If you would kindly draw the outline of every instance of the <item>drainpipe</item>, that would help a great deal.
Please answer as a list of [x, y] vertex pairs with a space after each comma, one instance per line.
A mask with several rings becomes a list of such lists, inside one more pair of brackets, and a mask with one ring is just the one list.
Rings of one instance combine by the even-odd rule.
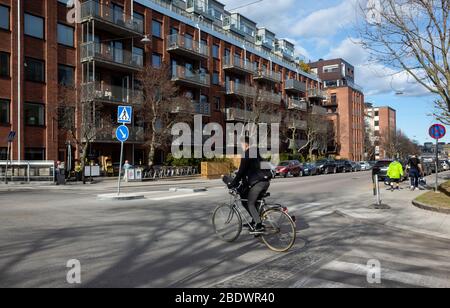
[[22, 148], [21, 143], [21, 127], [22, 123], [21, 116], [21, 105], [22, 107], [21, 99], [22, 101], [21, 92], [21, 83], [22, 67], [21, 34], [22, 29], [21, 28], [21, 0], [17, 0], [17, 23], [18, 54], [18, 74], [17, 79], [18, 77], [17, 88], [18, 93], [17, 96], [17, 104], [18, 112], [17, 116], [18, 124], [17, 140], [18, 144], [18, 154], [17, 159], [20, 165], [21, 157], [21, 152]]

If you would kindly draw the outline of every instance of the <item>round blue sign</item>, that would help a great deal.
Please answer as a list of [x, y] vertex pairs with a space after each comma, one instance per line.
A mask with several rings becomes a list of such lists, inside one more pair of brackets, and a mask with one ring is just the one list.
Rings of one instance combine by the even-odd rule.
[[443, 125], [439, 124], [432, 125], [429, 131], [430, 136], [434, 139], [436, 139], [438, 140], [443, 138], [446, 134], [446, 129]]
[[129, 136], [129, 130], [127, 126], [123, 125], [121, 126], [119, 126], [116, 131], [116, 137], [120, 142], [124, 142], [128, 140]]

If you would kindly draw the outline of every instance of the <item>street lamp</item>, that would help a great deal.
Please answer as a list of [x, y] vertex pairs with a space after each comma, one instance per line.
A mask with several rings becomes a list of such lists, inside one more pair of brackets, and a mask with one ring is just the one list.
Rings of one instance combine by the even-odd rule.
[[146, 34], [141, 40], [141, 44], [142, 43], [145, 45], [151, 44], [152, 42], [150, 38], [149, 39], [149, 35]]

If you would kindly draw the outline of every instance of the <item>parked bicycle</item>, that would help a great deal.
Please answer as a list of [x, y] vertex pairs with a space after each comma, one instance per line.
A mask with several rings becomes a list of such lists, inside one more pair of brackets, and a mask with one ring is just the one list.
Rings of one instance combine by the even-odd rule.
[[[270, 197], [270, 193], [266, 193], [257, 203], [257, 207], [261, 217], [262, 222], [265, 227], [265, 232], [259, 237], [268, 248], [276, 252], [286, 252], [292, 248], [296, 240], [296, 230], [295, 217], [291, 217], [288, 213], [288, 209], [278, 204], [270, 204], [266, 202], [266, 198]], [[222, 240], [230, 243], [235, 241], [240, 237], [243, 227], [243, 220], [249, 228], [249, 231], [254, 233], [255, 229], [242, 203], [248, 200], [242, 199], [237, 189], [232, 189], [228, 191], [231, 196], [229, 204], [224, 204], [217, 207], [214, 212], [212, 218], [212, 222], [215, 232]]]

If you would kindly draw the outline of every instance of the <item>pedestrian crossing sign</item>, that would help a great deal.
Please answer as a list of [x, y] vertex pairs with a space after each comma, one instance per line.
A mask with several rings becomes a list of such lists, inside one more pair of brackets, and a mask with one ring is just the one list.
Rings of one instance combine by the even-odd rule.
[[132, 120], [132, 107], [130, 106], [119, 106], [118, 109], [118, 123], [123, 124], [131, 124]]

